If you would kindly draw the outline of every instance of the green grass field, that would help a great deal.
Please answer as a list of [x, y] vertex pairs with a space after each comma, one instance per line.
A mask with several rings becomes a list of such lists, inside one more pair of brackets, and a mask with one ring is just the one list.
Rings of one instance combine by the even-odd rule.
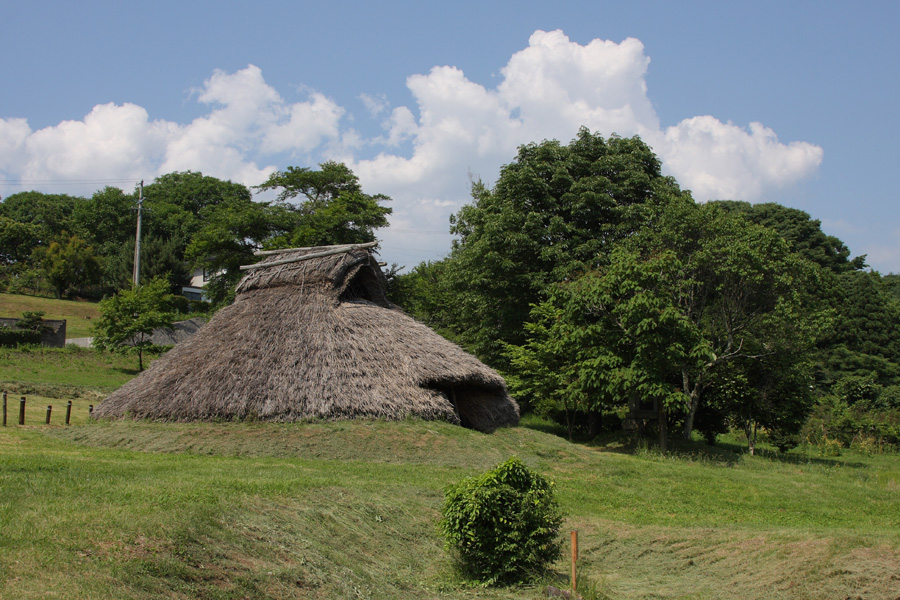
[[[41, 393], [45, 395], [67, 399], [73, 397], [105, 395], [121, 386], [138, 373], [138, 360], [134, 354], [123, 355], [97, 351], [91, 348], [81, 348], [71, 345], [64, 348], [22, 347], [18, 348], [0, 348], [0, 387], [26, 393]], [[151, 363], [154, 355], [145, 353], [145, 365]]]
[[[556, 482], [559, 501], [568, 514], [566, 528], [580, 531], [580, 577], [588, 598], [808, 599], [833, 598], [897, 599], [900, 595], [900, 457], [849, 454], [827, 459], [800, 448], [784, 457], [744, 455], [738, 444], [687, 444], [666, 457], [616, 439], [596, 446], [569, 443], [532, 418], [521, 427], [484, 434], [437, 422], [217, 423], [88, 422], [86, 407], [131, 374], [99, 353], [60, 351], [0, 358], [0, 381], [29, 364], [39, 365], [16, 381], [42, 389], [39, 396], [28, 396], [26, 426], [16, 426], [19, 393], [11, 397], [8, 426], [0, 429], [0, 599], [77, 598], [81, 599], [446, 598], [539, 598], [543, 584], [567, 587], [568, 562], [561, 560], [548, 580], [531, 587], [491, 589], [467, 588], [458, 582], [436, 529], [443, 487], [514, 456]], [[73, 425], [63, 425], [67, 392], [73, 394]], [[77, 363], [68, 375], [52, 376], [70, 360]], [[51, 426], [43, 425], [47, 403], [54, 404]]]
[[100, 316], [99, 307], [97, 303], [55, 299], [32, 296], [0, 293], [0, 317], [19, 318], [26, 311], [43, 311], [45, 319], [66, 319], [66, 338], [92, 337], [91, 324]]

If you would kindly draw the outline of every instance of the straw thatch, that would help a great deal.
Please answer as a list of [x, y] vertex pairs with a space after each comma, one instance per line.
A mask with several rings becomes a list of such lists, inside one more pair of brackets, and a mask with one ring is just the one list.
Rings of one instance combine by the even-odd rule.
[[[173, 322], [170, 327], [163, 327], [155, 329], [151, 334], [149, 338], [150, 343], [155, 346], [173, 346], [185, 340], [198, 331], [206, 323], [207, 319], [203, 317], [196, 317], [188, 320]], [[137, 336], [128, 344], [133, 346], [137, 340]]]
[[445, 420], [485, 431], [518, 422], [518, 407], [508, 394], [503, 378], [473, 357], [394, 307], [384, 295], [384, 277], [367, 246], [294, 249], [270, 256], [251, 268], [238, 286], [236, 302], [218, 312], [208, 324], [153, 363], [149, 369], [109, 396], [93, 413], [98, 418], [145, 418], [177, 421], [251, 419], [286, 421], [364, 417], [394, 419], [410, 417]]

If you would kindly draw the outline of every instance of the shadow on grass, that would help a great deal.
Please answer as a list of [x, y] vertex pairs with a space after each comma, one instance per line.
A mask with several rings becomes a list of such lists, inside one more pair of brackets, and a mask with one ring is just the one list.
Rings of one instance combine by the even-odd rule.
[[[757, 448], [754, 456], [786, 464], [807, 465], [816, 465], [828, 467], [839, 467], [866, 468], [870, 465], [861, 462], [844, 459], [840, 457], [830, 457], [814, 456], [809, 452], [801, 449], [787, 452], [782, 452], [767, 448]], [[747, 455], [748, 453], [746, 446], [733, 442], [722, 441], [717, 443], [716, 447]]]
[[568, 432], [565, 426], [549, 420], [539, 418], [532, 414], [527, 414], [522, 416], [519, 425], [522, 427], [563, 438], [568, 440]]
[[[657, 437], [651, 432], [641, 434], [624, 431], [605, 432], [593, 437], [575, 433], [571, 442], [600, 451], [631, 455], [710, 463], [732, 466], [741, 462], [749, 455], [747, 445], [737, 442], [720, 440], [713, 446], [700, 441], [687, 441], [677, 438], [669, 439], [669, 451], [664, 455], [658, 451]], [[781, 452], [771, 448], [757, 446], [755, 457], [786, 464], [805, 465], [816, 465], [824, 467], [837, 467], [868, 468], [865, 463], [837, 457], [827, 457], [815, 456], [808, 451], [800, 450]], [[563, 438], [569, 440], [567, 428], [555, 422], [532, 415], [525, 415], [520, 422], [520, 426]]]
[[132, 376], [137, 376], [141, 371], [136, 367], [130, 368], [120, 367], [111, 369], [114, 371], [126, 375]]

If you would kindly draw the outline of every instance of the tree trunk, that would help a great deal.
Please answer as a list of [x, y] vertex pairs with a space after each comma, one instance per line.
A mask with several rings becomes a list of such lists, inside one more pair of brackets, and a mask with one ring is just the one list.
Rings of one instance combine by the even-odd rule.
[[602, 424], [602, 413], [593, 410], [588, 412], [588, 420], [589, 434], [591, 438], [599, 435]]
[[695, 381], [693, 391], [691, 388], [689, 375], [686, 369], [682, 365], [682, 392], [688, 400], [688, 405], [685, 417], [683, 435], [683, 439], [687, 441], [691, 441], [694, 421], [699, 402], [699, 386]]
[[693, 426], [697, 409], [699, 405], [699, 392], [695, 390], [694, 392], [689, 395], [689, 401], [688, 410], [685, 418], [683, 434], [683, 439], [686, 441], [690, 441], [692, 437]]
[[667, 452], [668, 433], [667, 422], [667, 415], [665, 405], [660, 401], [658, 412], [658, 419], [659, 441], [660, 450], [663, 454]]

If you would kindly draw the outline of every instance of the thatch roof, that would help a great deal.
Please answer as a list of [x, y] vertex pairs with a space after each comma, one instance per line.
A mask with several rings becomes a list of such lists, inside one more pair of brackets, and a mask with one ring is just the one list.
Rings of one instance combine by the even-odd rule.
[[156, 346], [173, 346], [185, 340], [198, 331], [206, 323], [207, 319], [203, 317], [196, 317], [188, 320], [173, 322], [171, 327], [163, 327], [155, 329], [150, 336], [150, 343]]
[[287, 421], [364, 417], [394, 419], [410, 417], [445, 420], [485, 431], [518, 422], [518, 407], [508, 394], [503, 378], [472, 356], [393, 306], [384, 295], [384, 277], [367, 245], [295, 249], [271, 255], [250, 269], [237, 288], [236, 302], [218, 312], [204, 327], [154, 362], [149, 369], [109, 396], [93, 413], [97, 418], [144, 418], [178, 421], [248, 419]]

